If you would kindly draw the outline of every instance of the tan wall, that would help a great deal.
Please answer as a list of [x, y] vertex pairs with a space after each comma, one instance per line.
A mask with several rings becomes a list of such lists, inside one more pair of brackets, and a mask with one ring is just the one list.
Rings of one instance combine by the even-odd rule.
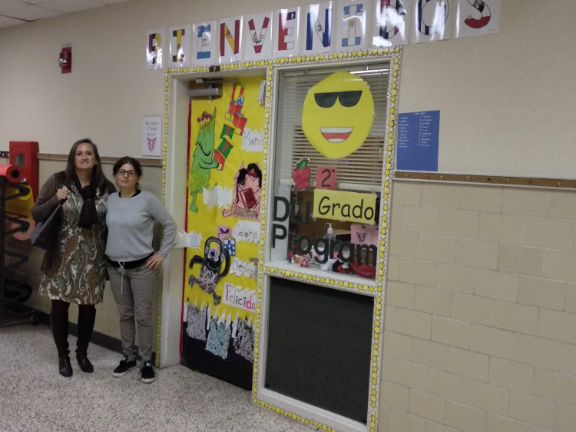
[[381, 430], [388, 432], [513, 432], [576, 431], [576, 196], [573, 191], [541, 190], [505, 187], [411, 182], [394, 182], [393, 199], [381, 391]]
[[[573, 108], [576, 92], [573, 73], [576, 68], [576, 56], [568, 55], [574, 51], [576, 4], [574, 0], [506, 0], [502, 2], [500, 32], [493, 35], [407, 45], [403, 50], [400, 85], [399, 112], [441, 110], [439, 171], [469, 174], [511, 175], [572, 178], [576, 155], [573, 149], [573, 138], [576, 134], [576, 112]], [[145, 69], [145, 35], [147, 31], [312, 3], [312, 0], [259, 0], [241, 1], [219, 0], [136, 0], [0, 30], [0, 149], [7, 150], [8, 140], [38, 140], [44, 153], [64, 153], [75, 140], [87, 135], [99, 142], [107, 155], [140, 154], [142, 116], [164, 114], [164, 70], [150, 71]], [[63, 44], [73, 44], [73, 69], [71, 74], [61, 74], [56, 60]]]
[[[576, 430], [576, 234], [576, 199], [571, 192], [396, 182], [394, 188], [381, 395], [381, 430], [388, 432], [535, 432]], [[452, 172], [573, 178], [576, 155], [572, 148], [576, 129], [574, 102], [576, 96], [574, 52], [576, 3], [572, 0], [503, 0], [501, 32], [490, 36], [408, 46], [403, 50], [399, 112], [441, 109], [440, 170]], [[64, 153], [77, 138], [89, 135], [99, 143], [102, 156], [140, 155], [141, 117], [164, 113], [163, 72], [144, 70], [144, 33], [150, 30], [302, 4], [308, 1], [138, 0], [0, 31], [0, 149], [7, 150], [9, 140], [39, 140], [42, 153]], [[108, 288], [104, 304], [98, 307], [96, 331], [118, 337], [116, 311]], [[72, 74], [62, 76], [55, 60], [64, 43], [72, 43], [74, 62]], [[145, 188], [160, 194], [162, 182], [160, 169], [145, 168]], [[35, 251], [30, 262], [22, 268], [21, 276], [38, 283], [39, 254]], [[65, 164], [58, 162], [41, 163], [41, 182]], [[48, 303], [34, 296], [32, 303], [47, 311]]]

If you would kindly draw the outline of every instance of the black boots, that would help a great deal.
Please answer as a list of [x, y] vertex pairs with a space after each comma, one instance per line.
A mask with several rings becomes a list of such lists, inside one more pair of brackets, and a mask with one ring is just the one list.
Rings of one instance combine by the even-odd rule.
[[61, 355], [59, 354], [59, 374], [65, 377], [70, 377], [73, 375], [73, 371], [71, 365], [69, 356], [67, 352], [66, 353]]
[[68, 313], [69, 303], [58, 300], [52, 300], [51, 316], [50, 317], [52, 334], [58, 351], [59, 367], [59, 373], [65, 377], [71, 377], [73, 373], [69, 357], [68, 342]]
[[[68, 315], [69, 303], [59, 300], [52, 300], [51, 321], [51, 327], [54, 340], [58, 351], [59, 365], [59, 373], [65, 377], [70, 377], [73, 373], [69, 357], [68, 332]], [[78, 335], [76, 353], [76, 357], [81, 370], [87, 373], [93, 373], [94, 367], [87, 357], [87, 351], [94, 325], [96, 310], [94, 305], [79, 305], [78, 322]]]
[[95, 321], [96, 310], [94, 305], [79, 305], [78, 324], [78, 337], [77, 342], [76, 357], [81, 370], [86, 373], [92, 373], [94, 369], [92, 364], [87, 357], [87, 350], [91, 337]]
[[86, 352], [81, 352], [77, 351], [76, 353], [76, 357], [81, 370], [86, 373], [91, 373], [95, 370], [94, 369], [92, 364], [87, 357], [87, 356]]

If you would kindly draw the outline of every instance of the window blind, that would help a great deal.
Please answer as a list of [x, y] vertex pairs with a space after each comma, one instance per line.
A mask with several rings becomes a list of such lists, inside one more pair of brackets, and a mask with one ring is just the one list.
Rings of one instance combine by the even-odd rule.
[[[385, 158], [386, 109], [389, 78], [389, 62], [381, 62], [368, 65], [360, 65], [344, 67], [327, 67], [320, 70], [289, 70], [280, 72], [277, 108], [276, 147], [276, 178], [286, 181], [290, 180], [292, 171], [301, 159], [309, 158], [309, 166], [314, 176], [318, 166], [331, 166], [337, 168], [338, 188], [345, 189], [372, 190], [377, 191], [381, 189], [383, 165]], [[328, 159], [314, 149], [307, 140], [302, 129], [301, 119], [304, 100], [309, 89], [324, 78], [338, 70], [345, 70], [358, 76], [366, 81], [372, 92], [375, 107], [373, 124], [369, 135], [362, 146], [352, 154], [343, 159]]]

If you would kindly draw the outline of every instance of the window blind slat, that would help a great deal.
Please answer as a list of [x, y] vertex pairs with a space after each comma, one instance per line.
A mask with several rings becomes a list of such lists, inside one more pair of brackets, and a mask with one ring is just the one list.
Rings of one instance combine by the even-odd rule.
[[309, 159], [309, 166], [314, 176], [318, 166], [331, 166], [337, 169], [338, 182], [351, 184], [360, 188], [365, 185], [369, 190], [381, 185], [383, 164], [385, 156], [386, 109], [388, 86], [388, 62], [375, 64], [349, 67], [344, 69], [364, 79], [371, 89], [375, 108], [373, 125], [369, 135], [361, 147], [351, 155], [344, 159], [336, 160], [326, 158], [315, 150], [306, 139], [301, 126], [302, 106], [308, 90], [314, 85], [335, 71], [343, 68], [329, 68], [311, 73], [288, 71], [281, 73], [280, 80], [276, 136], [277, 144], [276, 169], [281, 179], [290, 179], [293, 169], [300, 160], [305, 158]]

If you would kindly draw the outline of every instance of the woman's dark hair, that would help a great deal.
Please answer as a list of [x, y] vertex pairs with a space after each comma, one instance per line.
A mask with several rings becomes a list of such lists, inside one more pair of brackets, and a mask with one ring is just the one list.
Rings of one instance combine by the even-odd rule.
[[237, 183], [240, 184], [244, 185], [246, 175], [253, 175], [253, 174], [257, 176], [259, 180], [259, 186], [261, 189], [262, 185], [262, 172], [259, 167], [256, 163], [251, 163], [246, 167], [248, 168], [243, 168], [239, 170], [237, 178]]
[[92, 184], [94, 184], [101, 193], [108, 189], [108, 185], [109, 183], [102, 170], [101, 162], [97, 146], [90, 138], [84, 138], [75, 142], [71, 148], [68, 156], [66, 170], [65, 169], [66, 181], [69, 188], [74, 182], [73, 180], [76, 176], [76, 169], [75, 158], [78, 147], [82, 144], [88, 144], [92, 146], [94, 153], [96, 163], [92, 172]]
[[142, 175], [142, 167], [140, 163], [137, 159], [127, 156], [125, 156], [121, 158], [114, 164], [113, 169], [113, 175], [116, 176], [121, 167], [125, 164], [129, 164], [133, 166], [135, 172], [137, 177], [141, 177]]
[[[124, 164], [129, 164], [133, 166], [136, 175], [139, 179], [142, 175], [143, 171], [140, 162], [136, 159], [128, 156], [124, 156], [115, 163], [113, 167], [113, 175], [116, 176], [120, 169]], [[136, 183], [136, 189], [140, 191], [140, 186], [138, 180]]]

